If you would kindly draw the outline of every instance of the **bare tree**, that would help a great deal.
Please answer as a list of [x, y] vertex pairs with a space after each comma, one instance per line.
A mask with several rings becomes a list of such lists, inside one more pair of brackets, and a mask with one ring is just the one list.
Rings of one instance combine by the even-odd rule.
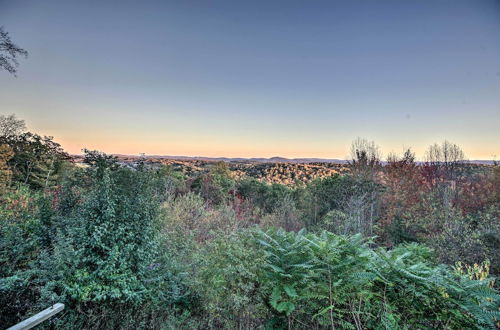
[[354, 174], [366, 179], [373, 179], [376, 173], [381, 165], [381, 160], [380, 162], [381, 154], [379, 148], [374, 141], [369, 141], [365, 139], [359, 137], [355, 140], [354, 140], [351, 146], [351, 161], [350, 163]]
[[17, 71], [17, 67], [19, 66], [18, 57], [28, 57], [28, 52], [22, 48], [19, 47], [13, 43], [7, 31], [5, 31], [4, 27], [0, 25], [0, 69], [3, 69], [15, 76]]
[[455, 144], [445, 140], [440, 145], [436, 143], [429, 147], [426, 153], [426, 157], [427, 165], [436, 169], [439, 175], [440, 175], [445, 179], [452, 180], [456, 179], [457, 172], [462, 166], [466, 161], [464, 153], [460, 147]]
[[372, 236], [374, 233], [374, 227], [379, 215], [379, 199], [378, 192], [374, 190], [370, 191], [364, 191], [360, 190], [359, 192], [350, 196], [339, 202], [339, 209], [334, 209], [330, 211], [323, 217], [321, 227], [337, 234], [349, 235], [361, 233], [365, 236]]
[[442, 204], [448, 211], [448, 216], [451, 217], [453, 213], [453, 205], [459, 196], [459, 188], [466, 176], [466, 171], [471, 169], [467, 166], [465, 156], [461, 148], [457, 145], [448, 141], [445, 141], [440, 144], [431, 145], [426, 152], [426, 161], [422, 169], [425, 178], [429, 185], [437, 194]]
[[17, 119], [15, 115], [12, 114], [7, 116], [3, 115], [0, 115], [0, 137], [12, 137], [23, 133], [26, 129], [25, 120]]
[[404, 151], [404, 152], [402, 156], [400, 156], [396, 153], [392, 152], [388, 154], [387, 159], [387, 164], [396, 167], [400, 167], [406, 165], [412, 164], [415, 165], [415, 153], [411, 151], [410, 147]]
[[465, 156], [463, 152], [459, 146], [446, 140], [440, 145], [436, 144], [430, 146], [427, 151], [426, 155], [426, 159], [428, 162], [447, 165], [464, 162], [465, 160]]

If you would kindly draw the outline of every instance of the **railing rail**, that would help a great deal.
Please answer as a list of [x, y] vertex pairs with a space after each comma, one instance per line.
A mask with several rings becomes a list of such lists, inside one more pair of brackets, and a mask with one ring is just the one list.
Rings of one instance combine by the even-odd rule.
[[50, 307], [31, 317], [13, 326], [8, 328], [7, 330], [22, 330], [29, 329], [37, 325], [58, 313], [64, 309], [64, 304], [60, 303], [56, 303]]

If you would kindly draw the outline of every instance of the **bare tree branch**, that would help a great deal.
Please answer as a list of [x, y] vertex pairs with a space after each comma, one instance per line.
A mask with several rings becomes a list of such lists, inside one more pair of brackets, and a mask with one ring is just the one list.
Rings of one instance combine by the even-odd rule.
[[12, 74], [16, 77], [17, 69], [18, 65], [19, 67], [18, 57], [22, 56], [26, 58], [28, 56], [28, 52], [14, 44], [10, 38], [9, 34], [5, 30], [3, 26], [0, 26], [0, 69], [3, 69]]

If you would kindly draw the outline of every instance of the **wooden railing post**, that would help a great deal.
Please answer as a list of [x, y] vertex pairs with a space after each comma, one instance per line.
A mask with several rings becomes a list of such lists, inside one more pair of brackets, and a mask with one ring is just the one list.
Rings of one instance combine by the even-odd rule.
[[7, 329], [8, 330], [22, 330], [29, 329], [37, 325], [47, 319], [58, 313], [64, 309], [64, 304], [60, 303], [56, 303], [50, 307], [31, 317]]

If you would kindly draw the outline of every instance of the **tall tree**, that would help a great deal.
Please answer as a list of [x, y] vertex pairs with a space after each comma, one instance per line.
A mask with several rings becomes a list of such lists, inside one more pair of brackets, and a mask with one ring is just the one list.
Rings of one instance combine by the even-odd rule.
[[21, 119], [17, 119], [15, 115], [12, 114], [7, 116], [3, 115], [0, 115], [0, 137], [5, 138], [13, 137], [19, 135], [25, 131], [26, 129], [25, 121]]
[[42, 136], [28, 132], [20, 135], [6, 138], [0, 136], [0, 143], [4, 143], [10, 146], [14, 153], [13, 157], [9, 161], [9, 165], [13, 173], [13, 180], [27, 184], [34, 188], [42, 188], [47, 187], [53, 184], [62, 168], [63, 163], [70, 158], [60, 145], [54, 141], [52, 137]]

